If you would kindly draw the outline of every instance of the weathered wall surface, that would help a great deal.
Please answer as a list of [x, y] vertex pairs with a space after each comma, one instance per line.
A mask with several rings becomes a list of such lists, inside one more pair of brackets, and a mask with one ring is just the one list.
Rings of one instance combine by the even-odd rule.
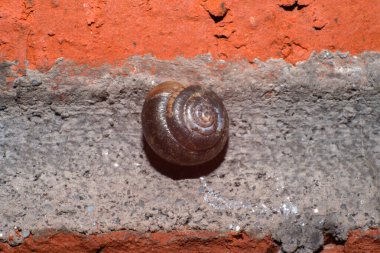
[[[233, 0], [160, 1], [156, 0], [14, 0], [0, 1], [0, 242], [0, 252], [43, 252], [50, 248], [72, 252], [83, 246], [83, 252], [116, 252], [126, 250], [145, 252], [154, 248], [163, 252], [186, 250], [224, 252], [225, 247], [234, 252], [276, 252], [280, 248], [286, 252], [356, 252], [379, 252], [380, 103], [380, 1], [364, 0], [267, 0], [263, 1]], [[224, 100], [230, 115], [231, 132], [228, 146], [216, 160], [202, 166], [187, 168], [170, 165], [157, 158], [142, 139], [140, 116], [141, 108], [146, 91], [165, 80], [174, 80], [190, 84], [200, 84], [214, 89]], [[45, 229], [64, 230], [63, 234], [44, 234]]]
[[380, 2], [376, 0], [342, 0], [338, 1], [324, 0], [269, 0], [261, 1], [239, 0], [203, 0], [189, 1], [177, 0], [173, 1], [149, 0], [82, 0], [78, 1], [64, 0], [9, 0], [0, 2], [0, 60], [18, 60], [21, 66], [28, 66], [32, 68], [47, 69], [61, 56], [81, 64], [100, 65], [107, 63], [117, 63], [131, 56], [150, 54], [161, 59], [174, 59], [179, 56], [194, 57], [200, 54], [211, 53], [214, 59], [236, 60], [245, 59], [252, 61], [256, 58], [263, 60], [271, 58], [282, 58], [293, 63], [308, 59], [312, 51], [324, 49], [346, 51], [356, 54], [366, 50], [380, 50], [380, 23], [378, 17], [380, 10]]
[[[324, 232], [328, 233], [336, 240], [345, 240], [349, 230], [356, 228], [367, 229], [379, 225], [380, 107], [380, 54], [366, 53], [354, 58], [346, 54], [333, 54], [326, 51], [294, 66], [282, 61], [228, 63], [224, 61], [213, 61], [208, 55], [191, 60], [162, 61], [151, 57], [130, 59], [121, 67], [88, 69], [63, 61], [57, 62], [49, 72], [27, 71], [25, 76], [16, 78], [12, 87], [0, 93], [0, 139], [1, 197], [0, 214], [2, 237], [15, 245], [23, 238], [15, 235], [14, 227], [20, 228], [25, 235], [48, 228], [90, 233], [96, 233], [124, 229], [146, 232], [181, 230], [245, 231], [256, 236], [271, 234], [287, 253], [302, 249], [313, 251], [320, 249], [324, 243]], [[230, 140], [225, 152], [215, 160], [205, 165], [189, 168], [172, 166], [157, 158], [142, 141], [140, 113], [146, 91], [162, 81], [171, 79], [191, 84], [200, 83], [214, 89], [224, 100], [231, 119]], [[2, 66], [3, 73], [12, 74], [12, 66]]]

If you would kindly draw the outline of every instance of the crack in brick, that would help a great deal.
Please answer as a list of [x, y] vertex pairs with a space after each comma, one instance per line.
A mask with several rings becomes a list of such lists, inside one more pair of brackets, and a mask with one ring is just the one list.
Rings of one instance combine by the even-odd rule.
[[291, 5], [283, 4], [279, 5], [280, 7], [281, 8], [286, 11], [287, 11], [301, 10], [309, 5], [306, 4], [300, 4], [299, 5], [298, 0], [297, 0]]
[[215, 11], [217, 10], [211, 8], [211, 9], [205, 6], [204, 8], [208, 13], [211, 18], [214, 22], [215, 24], [221, 22], [226, 16], [229, 10], [228, 7], [227, 9], [224, 2], [221, 2], [219, 5], [218, 11]]

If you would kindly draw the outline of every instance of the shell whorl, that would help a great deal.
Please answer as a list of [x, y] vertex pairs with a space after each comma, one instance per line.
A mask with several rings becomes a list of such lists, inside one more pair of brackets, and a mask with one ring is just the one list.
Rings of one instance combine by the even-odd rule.
[[198, 85], [186, 86], [176, 82], [171, 81], [162, 83], [150, 91], [144, 103], [142, 115], [142, 120], [144, 135], [148, 143], [157, 154], [163, 158], [171, 162], [182, 165], [193, 165], [202, 163], [212, 159], [222, 150], [228, 137], [228, 116], [221, 100], [214, 92], [205, 89]]

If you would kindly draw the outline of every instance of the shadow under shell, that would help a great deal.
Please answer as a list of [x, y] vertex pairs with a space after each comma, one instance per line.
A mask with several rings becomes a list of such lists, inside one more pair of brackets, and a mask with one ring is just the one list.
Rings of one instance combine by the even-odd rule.
[[211, 160], [202, 164], [191, 166], [187, 166], [177, 165], [169, 162], [157, 155], [152, 149], [146, 141], [144, 136], [143, 138], [142, 136], [143, 148], [146, 154], [148, 160], [153, 168], [162, 174], [173, 179], [173, 180], [192, 179], [198, 178], [202, 176], [205, 176], [217, 169], [224, 160], [228, 147], [228, 138], [221, 152], [215, 157]]

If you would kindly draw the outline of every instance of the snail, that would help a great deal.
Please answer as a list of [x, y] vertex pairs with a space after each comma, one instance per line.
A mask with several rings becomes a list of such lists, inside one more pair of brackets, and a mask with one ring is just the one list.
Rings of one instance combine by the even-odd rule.
[[147, 94], [142, 111], [142, 126], [145, 139], [154, 152], [164, 159], [170, 162], [178, 165], [189, 166], [197, 165], [211, 160], [217, 156], [223, 149], [227, 141], [229, 125], [228, 115], [221, 99], [212, 91], [198, 85], [186, 85], [173, 81], [166, 81], [156, 86]]

